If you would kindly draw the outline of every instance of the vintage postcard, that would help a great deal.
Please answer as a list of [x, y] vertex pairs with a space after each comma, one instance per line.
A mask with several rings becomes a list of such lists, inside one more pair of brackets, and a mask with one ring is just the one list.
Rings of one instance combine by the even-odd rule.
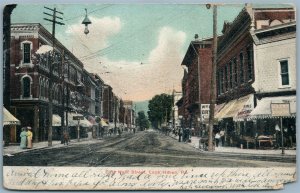
[[40, 4], [9, 4], [3, 7], [3, 124], [3, 186], [8, 189], [21, 190], [225, 190], [282, 189], [285, 183], [296, 182], [296, 8], [291, 4], [177, 4], [148, 4], [144, 3], [126, 4]]

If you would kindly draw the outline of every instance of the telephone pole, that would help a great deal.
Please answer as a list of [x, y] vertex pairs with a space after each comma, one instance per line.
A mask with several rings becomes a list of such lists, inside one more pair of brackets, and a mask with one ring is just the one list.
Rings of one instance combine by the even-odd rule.
[[[217, 5], [215, 4], [213, 4], [213, 63], [212, 70], [211, 85], [210, 94], [211, 92], [210, 99], [210, 107], [209, 122], [208, 141], [208, 151], [212, 151], [214, 150], [213, 143], [213, 132], [214, 120], [214, 116], [216, 100], [216, 92], [215, 94], [216, 86], [216, 76], [217, 56]], [[208, 9], [210, 8], [210, 4], [205, 5]]]
[[53, 49], [52, 54], [52, 60], [50, 64], [49, 75], [49, 88], [48, 97], [49, 101], [48, 110], [48, 121], [49, 119], [48, 126], [48, 145], [49, 147], [52, 146], [52, 125], [53, 107], [53, 87], [52, 89], [53, 81], [53, 75], [52, 77], [54, 61], [55, 53], [55, 28], [56, 24], [63, 25], [65, 24], [56, 20], [58, 19], [63, 20], [63, 18], [56, 15], [59, 14], [63, 15], [63, 13], [56, 10], [56, 8], [52, 9], [44, 6], [44, 8], [51, 11], [53, 13], [51, 14], [44, 12], [43, 11], [44, 14], [49, 16], [53, 18], [51, 19], [45, 18], [43, 19], [52, 23], [52, 45]]

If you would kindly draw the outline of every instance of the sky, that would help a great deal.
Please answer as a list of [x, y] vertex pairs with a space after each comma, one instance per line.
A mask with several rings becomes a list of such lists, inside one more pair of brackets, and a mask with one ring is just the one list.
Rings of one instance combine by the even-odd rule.
[[[108, 84], [112, 86], [114, 92], [121, 98], [136, 101], [142, 101], [151, 99], [154, 95], [162, 93], [170, 93], [173, 89], [181, 91], [181, 81], [183, 74], [183, 70], [181, 63], [190, 43], [194, 38], [194, 34], [198, 34], [200, 39], [203, 38], [212, 37], [212, 9], [208, 10], [204, 4], [66, 4], [18, 4], [12, 15], [12, 23], [41, 23], [45, 28], [51, 32], [52, 28], [51, 23], [42, 19], [46, 16], [42, 12], [49, 12], [43, 7], [46, 6], [52, 8], [56, 7], [58, 11], [63, 12], [63, 18], [64, 26], [56, 25], [56, 38], [68, 48], [77, 58], [83, 62], [85, 67], [89, 72], [98, 73], [103, 80]], [[225, 20], [232, 21], [242, 9], [245, 4], [227, 4], [218, 7], [218, 33], [220, 34]], [[83, 21], [86, 7], [89, 19], [93, 22], [88, 26], [90, 33], [86, 35], [83, 33], [84, 29]]]

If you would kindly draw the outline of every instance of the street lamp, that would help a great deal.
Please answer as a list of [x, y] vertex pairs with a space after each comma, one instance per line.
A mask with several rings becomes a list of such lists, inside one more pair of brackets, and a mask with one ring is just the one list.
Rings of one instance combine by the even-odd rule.
[[[213, 59], [212, 70], [211, 87], [210, 94], [211, 92], [210, 101], [210, 106], [209, 123], [208, 142], [208, 151], [212, 151], [214, 150], [213, 145], [213, 133], [214, 117], [215, 105], [216, 101], [215, 97], [216, 79], [216, 75], [217, 55], [217, 5], [215, 4], [211, 5], [213, 6]], [[210, 10], [211, 4], [206, 4], [206, 8]]]
[[84, 23], [85, 27], [84, 33], [87, 35], [89, 33], [88, 26], [88, 25], [92, 23], [88, 17], [87, 14], [87, 10], [85, 7], [86, 14], [84, 20], [82, 22], [83, 25]]

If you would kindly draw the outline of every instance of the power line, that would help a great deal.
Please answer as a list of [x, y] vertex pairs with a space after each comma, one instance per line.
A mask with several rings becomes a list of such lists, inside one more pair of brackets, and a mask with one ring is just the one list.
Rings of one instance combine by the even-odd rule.
[[[114, 4], [108, 4], [110, 5], [101, 8], [90, 11], [89, 13], [93, 13], [107, 8], [110, 7], [114, 6], [112, 5]], [[65, 21], [68, 21], [76, 19], [82, 17], [82, 15], [80, 15], [70, 18], [65, 19]]]

